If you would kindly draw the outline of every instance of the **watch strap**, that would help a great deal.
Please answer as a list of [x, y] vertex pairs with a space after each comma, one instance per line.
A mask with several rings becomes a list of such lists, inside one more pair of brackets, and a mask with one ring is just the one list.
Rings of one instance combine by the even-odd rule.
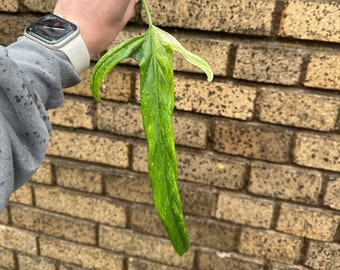
[[90, 65], [90, 56], [86, 45], [80, 33], [78, 35], [63, 46], [59, 47], [58, 50], [63, 52], [67, 57], [76, 71], [79, 73], [83, 71], [89, 67]]

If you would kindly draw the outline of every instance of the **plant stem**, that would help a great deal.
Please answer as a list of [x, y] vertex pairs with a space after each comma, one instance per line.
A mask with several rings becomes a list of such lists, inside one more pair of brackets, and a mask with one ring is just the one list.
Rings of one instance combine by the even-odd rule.
[[142, 0], [143, 5], [145, 10], [148, 21], [149, 27], [153, 27], [151, 26], [153, 25], [151, 16], [149, 8], [147, 4], [146, 0]]

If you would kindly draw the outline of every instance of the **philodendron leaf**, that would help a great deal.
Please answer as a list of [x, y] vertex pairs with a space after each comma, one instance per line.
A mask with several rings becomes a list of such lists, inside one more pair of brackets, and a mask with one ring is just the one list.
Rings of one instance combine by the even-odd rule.
[[100, 86], [106, 74], [121, 61], [127, 58], [134, 58], [140, 66], [140, 93], [142, 117], [148, 148], [148, 171], [154, 199], [155, 207], [162, 222], [177, 253], [182, 256], [189, 248], [189, 240], [184, 220], [177, 182], [177, 161], [174, 140], [172, 119], [174, 104], [174, 83], [173, 60], [173, 50], [179, 51], [190, 62], [204, 71], [207, 75], [209, 82], [213, 77], [213, 73], [210, 67], [203, 59], [188, 51], [172, 36], [166, 32], [152, 25], [150, 14], [145, 0], [142, 0], [149, 19], [149, 30], [144, 34], [127, 40], [105, 54], [94, 67], [91, 78], [91, 91], [97, 101], [101, 101], [99, 93]]

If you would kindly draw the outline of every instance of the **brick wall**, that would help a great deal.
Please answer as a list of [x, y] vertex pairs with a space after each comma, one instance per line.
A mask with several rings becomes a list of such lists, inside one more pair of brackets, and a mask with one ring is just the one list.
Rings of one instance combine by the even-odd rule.
[[[199, 70], [189, 65], [180, 56], [175, 55], [175, 87], [176, 98], [174, 122], [179, 164], [179, 186], [191, 242], [191, 250], [181, 258], [175, 254], [154, 211], [147, 173], [146, 149], [139, 105], [139, 80], [138, 69], [130, 60], [119, 66], [106, 78], [103, 89], [104, 104], [96, 104], [90, 96], [89, 83], [90, 69], [83, 74], [83, 83], [71, 89], [65, 89], [65, 103], [61, 109], [50, 112], [54, 130], [45, 162], [30, 182], [13, 195], [8, 206], [0, 216], [0, 269], [40, 270], [78, 270], [82, 269], [119, 270], [194, 269], [203, 270], [304, 270], [309, 269], [340, 270], [340, 6], [339, 0], [214, 0], [149, 0], [154, 23], [170, 31], [189, 49], [197, 53], [210, 63], [217, 77], [209, 84]], [[55, 1], [23, 0], [1, 0], [0, 5], [0, 40], [2, 45], [14, 41], [28, 23], [43, 13], [51, 12]], [[146, 30], [144, 13], [138, 8], [135, 17], [117, 39], [116, 43]]]

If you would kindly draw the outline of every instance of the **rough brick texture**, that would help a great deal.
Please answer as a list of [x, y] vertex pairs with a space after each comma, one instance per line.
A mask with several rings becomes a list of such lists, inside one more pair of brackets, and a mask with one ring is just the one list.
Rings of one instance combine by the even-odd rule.
[[[336, 0], [227, 0], [148, 0], [154, 23], [170, 32], [187, 48], [209, 62], [215, 74], [214, 82], [209, 83], [201, 70], [185, 61], [179, 53], [174, 53], [175, 91], [174, 131], [178, 162], [178, 184], [191, 245], [189, 252], [182, 257], [176, 255], [154, 208], [152, 192], [147, 173], [147, 150], [140, 109], [140, 74], [135, 61], [127, 60], [110, 72], [104, 80], [101, 89], [102, 104], [95, 103], [90, 93], [89, 80], [93, 65], [81, 74], [82, 82], [75, 87], [64, 89], [65, 101], [61, 108], [49, 112], [54, 127], [45, 161], [29, 182], [14, 193], [0, 216], [0, 270], [282, 270], [340, 270], [340, 49], [340, 2]], [[17, 39], [27, 25], [41, 14], [51, 12], [57, 0], [0, 0], [0, 44], [6, 46]], [[139, 0], [135, 16], [110, 47], [147, 30], [145, 13]]]

